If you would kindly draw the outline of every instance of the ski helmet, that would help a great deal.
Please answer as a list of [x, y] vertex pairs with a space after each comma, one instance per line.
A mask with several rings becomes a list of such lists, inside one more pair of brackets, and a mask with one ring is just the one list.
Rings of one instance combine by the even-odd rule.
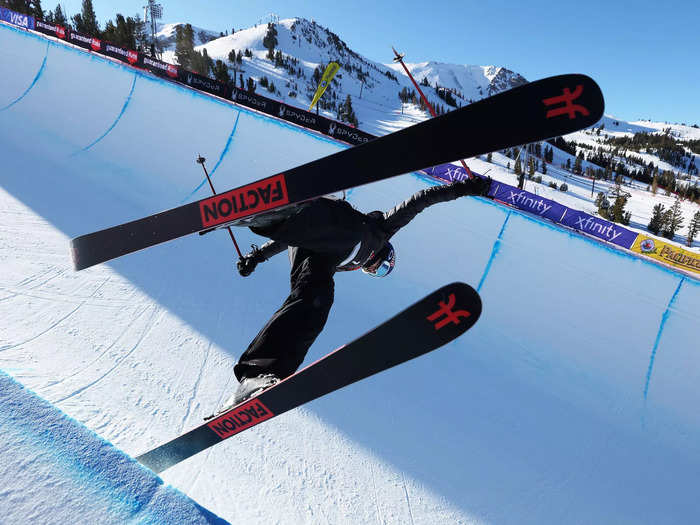
[[385, 277], [394, 269], [396, 256], [395, 251], [391, 243], [386, 242], [384, 246], [365, 263], [362, 268], [363, 272], [373, 277]]

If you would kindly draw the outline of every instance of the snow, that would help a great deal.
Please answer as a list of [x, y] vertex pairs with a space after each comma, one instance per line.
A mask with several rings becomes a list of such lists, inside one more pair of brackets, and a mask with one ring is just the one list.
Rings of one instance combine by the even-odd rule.
[[[700, 512], [695, 490], [700, 480], [700, 382], [697, 349], [700, 282], [483, 199], [468, 198], [427, 209], [395, 237], [398, 259], [392, 278], [378, 281], [353, 272], [336, 278], [336, 302], [326, 327], [307, 357], [308, 363], [359, 335], [438, 287], [457, 279], [478, 286], [484, 302], [483, 317], [471, 331], [444, 348], [260, 425], [163, 473], [162, 480], [216, 515], [231, 522], [332, 523], [696, 523]], [[224, 190], [339, 150], [340, 144], [112, 62], [0, 25], [0, 71], [5, 84], [0, 96], [0, 269], [0, 369], [78, 422], [132, 457], [195, 426], [235, 388], [232, 366], [249, 341], [286, 296], [289, 268], [284, 255], [267, 262], [246, 280], [237, 276], [230, 238], [221, 232], [183, 238], [77, 273], [71, 269], [68, 238], [208, 195], [195, 155], [205, 155], [217, 189]], [[107, 510], [108, 503], [81, 492], [67, 496], [54, 488], [66, 482], [61, 473], [35, 477], [21, 461], [26, 443], [4, 439], [0, 487], [14, 499], [0, 498], [0, 511], [15, 522], [29, 521], [34, 503], [75, 522], [86, 508]], [[349, 200], [361, 210], [387, 209], [430, 182], [414, 174], [351, 190]], [[584, 203], [585, 181], [569, 180], [571, 198]], [[240, 246], [264, 241], [244, 229], [236, 229]], [[497, 166], [469, 158], [475, 171], [498, 173]], [[388, 111], [387, 127], [408, 122]]]

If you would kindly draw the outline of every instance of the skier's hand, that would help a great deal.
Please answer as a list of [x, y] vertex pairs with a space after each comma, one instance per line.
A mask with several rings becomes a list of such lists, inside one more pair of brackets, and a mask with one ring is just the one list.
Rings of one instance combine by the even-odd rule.
[[456, 193], [459, 197], [469, 195], [485, 196], [488, 194], [492, 180], [490, 177], [481, 177], [475, 176], [474, 178], [452, 183]]
[[240, 257], [237, 263], [237, 267], [238, 271], [241, 276], [246, 277], [250, 275], [255, 269], [258, 263], [265, 260], [262, 256], [261, 252], [256, 245], [252, 245], [252, 252]]

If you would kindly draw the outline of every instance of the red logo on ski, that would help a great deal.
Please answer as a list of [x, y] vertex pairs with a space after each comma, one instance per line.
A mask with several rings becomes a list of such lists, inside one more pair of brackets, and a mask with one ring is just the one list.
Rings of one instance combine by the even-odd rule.
[[200, 203], [201, 220], [204, 227], [209, 227], [229, 222], [288, 204], [289, 200], [284, 174], [280, 174], [205, 200]]
[[255, 398], [236, 408], [226, 413], [206, 425], [217, 434], [222, 440], [232, 436], [275, 416], [262, 402]]
[[546, 115], [547, 119], [563, 115], [568, 115], [571, 120], [575, 119], [578, 113], [584, 116], [589, 116], [590, 112], [587, 108], [579, 104], [573, 104], [573, 102], [580, 97], [583, 92], [583, 85], [578, 85], [573, 92], [573, 94], [569, 88], [564, 88], [562, 95], [543, 99], [544, 106], [551, 106], [561, 104], [565, 104], [561, 107], [549, 110]]
[[467, 318], [471, 316], [470, 311], [462, 310], [453, 311], [453, 307], [455, 306], [456, 299], [454, 294], [450, 294], [448, 298], [448, 302], [438, 301], [439, 309], [425, 319], [432, 322], [439, 320], [438, 319], [442, 317], [444, 318], [435, 323], [435, 329], [440, 330], [450, 323], [457, 324], [457, 325], [461, 323], [460, 318]]

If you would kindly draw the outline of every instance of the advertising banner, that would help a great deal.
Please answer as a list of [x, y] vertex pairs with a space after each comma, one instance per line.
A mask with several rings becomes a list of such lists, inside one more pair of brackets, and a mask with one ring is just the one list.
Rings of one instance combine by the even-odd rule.
[[48, 24], [40, 20], [35, 20], [35, 30], [54, 37], [60, 38], [65, 40], [67, 36], [68, 30], [61, 26], [54, 24]]
[[494, 183], [489, 194], [495, 199], [517, 208], [542, 217], [546, 218], [555, 222], [560, 222], [562, 217], [567, 209], [566, 207], [554, 201], [503, 183]]
[[235, 87], [234, 87], [230, 98], [235, 102], [239, 104], [264, 113], [272, 115], [276, 115], [279, 111], [279, 102], [271, 100], [254, 93], [249, 93], [248, 91]]
[[169, 77], [167, 78], [176, 79], [178, 76], [178, 69], [176, 66], [145, 56], [143, 58], [143, 66], [150, 71], [160, 76]]
[[138, 52], [127, 49], [108, 43], [103, 43], [102, 50], [103, 54], [112, 58], [118, 59], [131, 65], [143, 65], [139, 63], [140, 56]]
[[99, 39], [86, 35], [81, 34], [74, 31], [71, 31], [67, 40], [73, 44], [74, 44], [89, 50], [98, 52], [102, 51], [102, 43]]
[[565, 217], [560, 222], [564, 225], [577, 230], [628, 249], [630, 249], [636, 239], [638, 234], [619, 225], [577, 210], [567, 208]]
[[325, 134], [348, 143], [355, 145], [359, 145], [368, 142], [376, 137], [370, 134], [345, 124], [321, 117], [325, 123], [319, 131]]
[[678, 268], [700, 274], [700, 254], [694, 253], [663, 241], [643, 234], [639, 234], [631, 249], [635, 252], [648, 256], [663, 263], [671, 265]]
[[421, 171], [433, 177], [448, 181], [448, 182], [464, 180], [468, 178], [467, 172], [462, 167], [451, 164], [441, 164]]
[[217, 96], [227, 98], [227, 88], [226, 84], [192, 72], [183, 69], [179, 69], [178, 79], [183, 83], [198, 90], [204, 91]]
[[320, 132], [322, 129], [320, 117], [314, 114], [292, 106], [283, 103], [279, 103], [278, 112], [276, 116], [285, 120], [301, 126], [307, 128]]
[[26, 29], [33, 30], [35, 27], [35, 20], [33, 17], [12, 11], [12, 10], [5, 8], [0, 8], [0, 20], [19, 27]]

